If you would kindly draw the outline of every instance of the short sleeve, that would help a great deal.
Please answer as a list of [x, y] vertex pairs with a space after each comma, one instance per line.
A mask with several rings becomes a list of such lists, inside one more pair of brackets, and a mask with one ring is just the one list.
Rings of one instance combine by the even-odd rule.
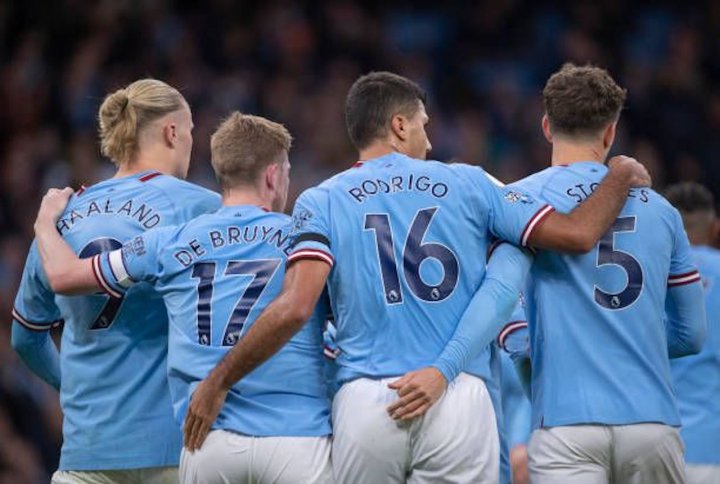
[[548, 216], [555, 210], [552, 206], [541, 201], [520, 186], [512, 185], [503, 187], [492, 184], [488, 184], [490, 188], [487, 193], [491, 209], [490, 216], [490, 230], [498, 237], [521, 246], [526, 246], [534, 229]]
[[93, 268], [100, 284], [110, 296], [121, 297], [134, 283], [142, 281], [153, 283], [157, 278], [161, 270], [160, 252], [158, 248], [165, 248], [172, 228], [162, 228], [150, 230], [133, 238], [124, 244], [122, 248], [103, 253], [93, 258]]
[[520, 295], [518, 302], [509, 321], [505, 325], [500, 332], [498, 336], [498, 345], [504, 350], [509, 353], [513, 353], [526, 351], [529, 344], [529, 340], [528, 325], [525, 310], [524, 297]]
[[185, 223], [201, 215], [208, 213], [212, 213], [218, 210], [221, 205], [221, 198], [219, 194], [209, 190], [189, 184], [183, 184], [183, 189], [181, 194], [182, 198], [178, 198], [181, 202], [181, 209], [179, 215], [180, 219], [177, 223]]
[[534, 196], [526, 189], [518, 185], [506, 186], [480, 168], [466, 165], [458, 165], [464, 178], [472, 185], [471, 192], [480, 197], [479, 203], [485, 203], [489, 217], [489, 229], [497, 238], [505, 240], [516, 245], [526, 246], [534, 229], [548, 216], [555, 210], [548, 204], [541, 202], [539, 198]]
[[678, 211], [673, 209], [674, 238], [669, 277], [668, 278], [668, 286], [673, 287], [692, 283], [700, 281], [701, 277], [695, 264], [692, 255], [688, 238], [683, 226], [681, 217]]
[[332, 250], [328, 200], [326, 192], [314, 187], [306, 191], [297, 199], [293, 213], [293, 240], [288, 258], [288, 263], [303, 259], [311, 259], [322, 260], [331, 266], [335, 263]]
[[50, 287], [49, 283], [42, 267], [35, 242], [33, 242], [27, 257], [19, 289], [15, 299], [12, 315], [13, 319], [26, 328], [35, 331], [45, 331], [62, 324], [61, 314], [55, 303], [55, 296]]

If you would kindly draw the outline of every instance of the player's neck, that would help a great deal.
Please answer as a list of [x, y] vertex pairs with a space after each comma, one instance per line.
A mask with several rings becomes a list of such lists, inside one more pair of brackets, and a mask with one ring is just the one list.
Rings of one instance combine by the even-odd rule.
[[156, 156], [153, 154], [145, 154], [136, 156], [127, 163], [120, 166], [113, 178], [120, 178], [134, 175], [148, 171], [156, 171], [168, 175], [174, 175], [173, 164], [170, 160], [166, 160], [161, 156]]
[[551, 162], [552, 166], [565, 166], [580, 162], [594, 161], [600, 163], [604, 163], [607, 153], [605, 150], [594, 144], [581, 144], [569, 143], [564, 141], [554, 140], [553, 145]]
[[392, 144], [382, 140], [374, 143], [359, 152], [359, 161], [365, 161], [377, 158], [393, 153], [402, 153], [401, 151], [395, 148]]
[[247, 188], [223, 189], [222, 198], [222, 206], [230, 206], [251, 205], [260, 207], [268, 211], [272, 211], [272, 201], [269, 196], [263, 196], [255, 190]]

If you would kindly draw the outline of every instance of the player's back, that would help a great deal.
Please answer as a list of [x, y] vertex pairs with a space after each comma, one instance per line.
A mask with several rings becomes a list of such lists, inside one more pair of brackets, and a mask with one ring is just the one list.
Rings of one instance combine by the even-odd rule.
[[671, 360], [671, 364], [674, 386], [682, 423], [681, 434], [685, 443], [687, 463], [720, 465], [720, 455], [717, 450], [720, 442], [720, 251], [706, 246], [693, 246], [691, 250], [699, 270], [706, 293], [708, 323], [707, 338], [702, 350], [698, 354]]
[[[332, 307], [337, 323], [337, 342], [340, 349], [338, 379], [343, 382], [362, 376], [375, 378], [398, 375], [433, 363], [450, 339], [463, 312], [484, 277], [489, 232], [492, 228], [493, 204], [490, 200], [496, 188], [481, 169], [461, 164], [450, 165], [432, 161], [420, 161], [394, 153], [355, 166], [305, 192], [297, 202], [294, 214], [296, 224], [306, 228], [298, 240], [302, 246], [290, 258], [329, 244], [335, 263], [328, 280]], [[320, 222], [329, 238], [308, 233]]]
[[[223, 206], [217, 213], [204, 215], [182, 226], [159, 230], [156, 238], [147, 236], [148, 251], [160, 254], [159, 267], [150, 271], [158, 275], [155, 285], [167, 304], [170, 321], [169, 378], [177, 422], [184, 420], [191, 393], [248, 329], [263, 310], [281, 291], [291, 230], [290, 218], [282, 214], [266, 212], [258, 206]], [[322, 348], [322, 332], [327, 309], [320, 306], [312, 318], [277, 354], [233, 386], [213, 427], [255, 436], [318, 436], [330, 434], [328, 401], [325, 387]]]
[[[684, 234], [679, 215], [662, 197], [650, 189], [632, 189], [617, 220], [594, 249], [583, 255], [567, 255], [541, 250], [536, 256], [532, 271], [532, 289], [528, 300], [533, 374], [533, 427], [585, 423], [620, 424], [656, 422], [678, 426], [679, 422], [671, 385], [664, 314], [667, 286], [681, 281], [693, 267], [681, 257]], [[518, 185], [553, 205], [558, 211], [568, 212], [588, 197], [606, 174], [607, 168], [598, 162], [579, 162], [569, 166], [553, 167], [520, 181]]]
[[[99, 295], [64, 297], [58, 296], [54, 299], [65, 321], [62, 338], [61, 365], [62, 380], [60, 397], [64, 416], [64, 439], [60, 468], [74, 470], [152, 467], [177, 464], [181, 445], [181, 435], [173, 420], [166, 373], [167, 341], [167, 316], [162, 300], [148, 285], [138, 285], [121, 298]], [[124, 241], [150, 228], [176, 224], [220, 206], [217, 194], [172, 177], [155, 172], [146, 172], [137, 175], [103, 181], [80, 192], [73, 197], [57, 225], [68, 244], [83, 258], [120, 247]]]

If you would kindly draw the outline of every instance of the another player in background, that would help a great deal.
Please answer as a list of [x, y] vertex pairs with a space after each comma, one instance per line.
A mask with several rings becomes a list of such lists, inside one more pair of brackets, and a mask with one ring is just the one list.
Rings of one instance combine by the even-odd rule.
[[[346, 101], [346, 121], [362, 162], [300, 195], [293, 214], [298, 231], [282, 293], [263, 313], [253, 327], [195, 392], [187, 416], [201, 422], [189, 439], [201, 442], [209, 422], [213, 421], [228, 388], [280, 348], [299, 329], [328, 282], [330, 298], [337, 328], [339, 379], [343, 384], [333, 403], [333, 468], [339, 482], [497, 482], [499, 453], [492, 406], [482, 379], [460, 371], [494, 339], [514, 308], [520, 288], [510, 282], [516, 273], [494, 272], [492, 260], [485, 278], [486, 254], [491, 232], [519, 245], [534, 244], [578, 251], [589, 249], [612, 223], [632, 182], [647, 175], [639, 164], [629, 159], [619, 159], [607, 181], [585, 205], [569, 216], [559, 215], [520, 191], [500, 188], [479, 168], [460, 164], [450, 165], [424, 160], [430, 146], [426, 133], [425, 94], [414, 82], [390, 73], [373, 73], [356, 80]], [[504, 243], [492, 258], [513, 268], [517, 249]], [[480, 310], [461, 321], [465, 308], [482, 283]], [[444, 393], [441, 404], [429, 408]], [[429, 410], [423, 419], [413, 419]]]
[[[41, 265], [37, 246], [35, 242], [30, 251], [13, 312], [13, 345], [30, 368], [60, 391], [60, 401], [64, 416], [62, 448], [59, 469], [52, 478], [54, 483], [109, 481], [116, 482], [171, 482], [176, 481], [182, 435], [173, 419], [166, 369], [167, 341], [167, 316], [161, 297], [146, 285], [138, 285], [126, 294], [110, 289], [109, 294], [78, 297], [56, 296], [52, 291], [61, 286], [49, 283]], [[122, 242], [151, 228], [178, 224], [219, 207], [220, 200], [217, 194], [183, 181], [188, 172], [192, 143], [192, 119], [188, 104], [177, 90], [159, 80], [143, 79], [107, 96], [100, 107], [99, 116], [101, 149], [117, 166], [116, 176], [77, 192], [55, 226], [74, 253], [87, 260], [105, 250], [119, 248]], [[52, 343], [48, 330], [64, 321], [60, 356]]]
[[[49, 195], [44, 199], [36, 226], [38, 244], [49, 279], [63, 278], [65, 290], [89, 292], [101, 288], [122, 294], [149, 283], [163, 296], [170, 320], [168, 367], [170, 388], [178, 422], [182, 424], [193, 389], [243, 335], [266, 306], [280, 291], [290, 246], [291, 218], [281, 213], [286, 205], [290, 165], [287, 157], [292, 137], [283, 126], [259, 117], [234, 112], [214, 133], [211, 140], [212, 164], [223, 191], [223, 205], [218, 211], [177, 226], [148, 231], [124, 244], [122, 248], [93, 257], [92, 262], [76, 258], [53, 230], [54, 206], [62, 205], [62, 196]], [[182, 451], [180, 481], [210, 483], [242, 482], [292, 484], [332, 483], [330, 461], [330, 409], [323, 378], [322, 331], [328, 307], [319, 305], [314, 318], [274, 356], [232, 388], [205, 444], [194, 452]]]
[[[659, 483], [684, 481], [683, 449], [677, 427], [681, 425], [672, 388], [668, 350], [671, 357], [696, 353], [701, 347], [706, 330], [702, 288], [678, 211], [652, 189], [632, 189], [627, 195], [627, 201], [619, 216], [594, 250], [587, 254], [571, 256], [544, 250], [536, 254], [531, 273], [531, 289], [527, 294], [532, 366], [533, 433], [528, 450], [532, 483], [579, 483], [596, 482]], [[579, 67], [568, 64], [550, 77], [543, 92], [546, 113], [542, 120], [543, 133], [552, 145], [552, 166], [513, 185], [555, 206], [560, 213], [572, 210], [593, 194], [609, 173], [604, 162], [612, 145], [625, 94], [605, 70], [590, 66]]]
[[680, 434], [685, 444], [685, 459], [688, 484], [720, 484], [720, 251], [711, 247], [717, 223], [714, 200], [711, 191], [696, 183], [682, 183], [668, 188], [665, 194], [669, 202], [680, 211], [691, 246], [692, 256], [699, 270], [705, 292], [705, 300], [708, 318], [708, 332], [705, 344], [699, 354], [671, 360], [672, 375], [682, 426]]

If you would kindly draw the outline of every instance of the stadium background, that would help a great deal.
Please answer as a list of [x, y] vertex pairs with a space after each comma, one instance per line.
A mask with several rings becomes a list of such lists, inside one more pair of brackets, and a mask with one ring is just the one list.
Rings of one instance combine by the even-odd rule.
[[32, 232], [33, 219], [43, 192], [51, 186], [90, 184], [112, 175], [113, 165], [100, 157], [96, 134], [96, 112], [104, 94], [140, 77], [153, 76], [180, 88], [190, 103], [196, 127], [190, 180], [215, 188], [209, 161], [209, 136], [221, 118], [233, 109], [260, 114], [285, 123], [296, 139], [291, 153], [293, 194], [348, 166], [356, 159], [344, 130], [343, 99], [354, 78], [369, 70], [390, 69], [420, 82], [430, 92], [432, 158], [478, 163], [507, 183], [548, 165], [550, 151], [538, 128], [542, 109], [539, 93], [547, 77], [565, 61], [590, 62], [607, 68], [629, 92], [614, 152], [634, 155], [651, 169], [657, 188], [678, 180], [700, 180], [720, 196], [720, 165], [715, 158], [720, 151], [720, 1], [662, 3], [611, 1], [553, 3], [512, 0], [425, 2], [278, 1], [242, 2], [229, 0], [187, 1], [109, 1], [55, 0], [51, 2], [8, 0], [0, 3], [0, 312], [6, 321], [0, 326], [0, 482], [44, 482], [57, 463], [61, 434], [61, 418], [56, 393], [29, 372], [9, 348], [10, 311]]

